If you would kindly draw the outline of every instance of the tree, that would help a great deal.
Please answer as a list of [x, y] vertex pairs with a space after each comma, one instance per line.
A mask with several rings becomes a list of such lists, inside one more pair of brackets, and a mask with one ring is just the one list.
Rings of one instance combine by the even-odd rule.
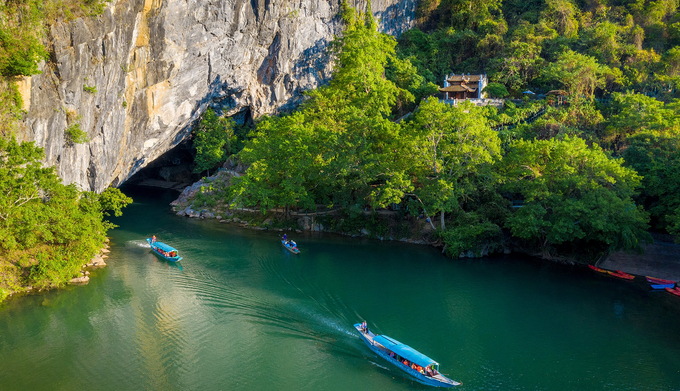
[[637, 249], [649, 237], [646, 231], [648, 218], [646, 213], [642, 208], [635, 205], [631, 198], [642, 179], [633, 170], [622, 166], [622, 160], [612, 159], [596, 145], [588, 146], [583, 139], [565, 137], [564, 140], [515, 141], [499, 166], [505, 180], [504, 191], [521, 196], [524, 201], [523, 207], [519, 208], [508, 218], [507, 225], [513, 236], [523, 239], [537, 247], [545, 258], [550, 258], [556, 247], [573, 249], [593, 247], [606, 251]]
[[214, 168], [216, 165], [226, 160], [226, 156], [230, 151], [231, 139], [233, 135], [233, 122], [230, 118], [218, 117], [212, 109], [208, 109], [200, 122], [198, 127], [195, 132], [193, 141], [196, 152], [194, 172], [200, 172]]
[[489, 98], [503, 98], [509, 95], [509, 93], [503, 84], [491, 82], [481, 91], [487, 94]]
[[574, 99], [579, 99], [583, 97], [593, 100], [595, 89], [604, 87], [605, 83], [605, 77], [609, 72], [609, 68], [600, 64], [592, 57], [575, 52], [571, 50], [568, 50], [559, 55], [557, 62], [548, 65], [544, 70], [544, 76], [549, 80], [555, 81], [564, 86], [565, 88]]
[[[47, 287], [64, 284], [78, 272], [83, 263], [102, 247], [106, 238], [106, 231], [113, 225], [102, 220], [107, 209], [117, 215], [131, 200], [116, 189], [107, 190], [101, 195], [79, 191], [75, 185], [63, 185], [54, 168], [42, 166], [43, 150], [32, 143], [19, 143], [13, 138], [0, 138], [0, 186], [3, 190], [0, 196], [0, 265], [5, 270], [15, 270], [17, 274], [9, 278], [39, 287]], [[4, 278], [0, 283], [0, 289], [6, 289]]]
[[562, 35], [568, 38], [573, 38], [577, 36], [578, 32], [579, 24], [577, 19], [578, 9], [571, 0], [546, 0], [546, 7], [543, 11], [541, 17], [547, 24], [552, 26]]
[[414, 136], [413, 149], [415, 176], [419, 178], [420, 186], [416, 191], [431, 213], [440, 212], [440, 228], [445, 230], [444, 214], [459, 208], [459, 203], [474, 189], [480, 186], [491, 176], [490, 172], [491, 164], [500, 157], [500, 141], [496, 133], [488, 127], [481, 109], [466, 102], [456, 107], [447, 105], [436, 99], [427, 99], [417, 110], [410, 125], [408, 133]]
[[615, 113], [610, 117], [606, 129], [607, 135], [615, 137], [619, 139], [643, 130], [660, 130], [676, 128], [680, 130], [680, 113], [676, 113], [671, 109], [667, 108], [663, 102], [651, 97], [640, 94], [627, 92], [626, 94], [618, 93], [613, 94], [612, 112]]
[[394, 59], [395, 39], [377, 31], [377, 26], [370, 12], [357, 12], [343, 3], [343, 17], [347, 26], [343, 36], [332, 43], [336, 68], [329, 84], [309, 93], [309, 99], [296, 112], [278, 119], [268, 119], [259, 123], [251, 141], [245, 146], [240, 156], [250, 167], [235, 187], [234, 201], [250, 205], [257, 205], [264, 209], [276, 206], [285, 207], [313, 207], [318, 203], [329, 205], [382, 207], [393, 202], [399, 202], [405, 193], [413, 189], [406, 172], [408, 162], [404, 161], [404, 143], [400, 125], [389, 120], [398, 97], [409, 93], [384, 77], [389, 59]]
[[626, 165], [636, 170], [643, 178], [642, 183], [643, 189], [640, 195], [640, 201], [651, 213], [655, 226], [675, 235], [680, 238], [680, 156], [678, 152], [680, 148], [680, 135], [676, 132], [652, 130], [643, 130], [629, 137], [627, 141], [629, 145], [624, 151], [623, 155]]

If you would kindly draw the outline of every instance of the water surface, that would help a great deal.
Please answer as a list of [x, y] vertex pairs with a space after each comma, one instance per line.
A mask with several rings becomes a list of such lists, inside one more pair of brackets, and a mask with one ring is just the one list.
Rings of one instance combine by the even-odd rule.
[[[471, 260], [443, 258], [436, 249], [400, 243], [355, 239], [328, 234], [293, 234], [303, 253], [295, 256], [279, 245], [277, 232], [247, 230], [211, 221], [186, 219], [172, 215], [167, 205], [176, 194], [128, 188], [135, 201], [116, 222], [121, 227], [111, 232], [112, 247], [107, 267], [94, 272], [89, 285], [18, 298], [0, 307], [0, 390], [419, 390], [434, 389], [409, 379], [405, 374], [370, 352], [351, 325], [365, 319], [374, 332], [384, 333], [409, 345], [440, 362], [442, 372], [463, 383], [463, 390], [680, 390], [680, 299], [665, 292], [650, 292], [641, 281], [625, 282], [584, 270], [515, 256]], [[176, 266], [153, 255], [144, 240], [153, 235], [179, 249], [184, 259]]]

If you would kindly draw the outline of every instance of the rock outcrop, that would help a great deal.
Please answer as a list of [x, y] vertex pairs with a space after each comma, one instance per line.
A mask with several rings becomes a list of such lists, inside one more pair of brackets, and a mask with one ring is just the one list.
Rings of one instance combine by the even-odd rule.
[[[328, 80], [331, 66], [326, 50], [333, 36], [341, 32], [341, 21], [337, 15], [341, 0], [304, 0], [294, 1], [248, 0], [119, 0], [111, 2], [102, 16], [52, 24], [50, 36], [52, 60], [42, 65], [42, 73], [23, 80], [19, 85], [27, 112], [20, 137], [45, 148], [47, 164], [56, 166], [65, 183], [77, 183], [82, 189], [100, 191], [111, 185], [117, 186], [146, 165], [187, 138], [193, 122], [210, 106], [228, 115], [257, 116], [292, 107], [299, 101], [302, 91], [311, 89]], [[372, 6], [382, 30], [395, 35], [408, 29], [413, 23], [417, 0], [373, 0]], [[72, 145], [65, 136], [65, 129], [77, 127], [86, 132], [89, 142]], [[353, 5], [365, 8], [365, 1], [355, 1]]]

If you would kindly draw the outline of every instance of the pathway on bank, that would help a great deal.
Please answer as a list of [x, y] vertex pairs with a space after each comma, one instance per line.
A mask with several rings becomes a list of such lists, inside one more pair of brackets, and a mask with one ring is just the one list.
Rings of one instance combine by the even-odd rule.
[[628, 273], [643, 276], [651, 276], [664, 279], [668, 279], [676, 281], [680, 280], [680, 245], [670, 242], [658, 240], [656, 236], [653, 244], [643, 246], [644, 250], [644, 254], [630, 254], [622, 252], [616, 252], [612, 254], [607, 258], [599, 263], [598, 266], [609, 270], [621, 270]]

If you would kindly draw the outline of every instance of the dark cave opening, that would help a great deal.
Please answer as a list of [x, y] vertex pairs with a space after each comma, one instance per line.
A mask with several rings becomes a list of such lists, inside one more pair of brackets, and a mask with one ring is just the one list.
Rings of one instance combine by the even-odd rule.
[[125, 182], [126, 185], [141, 186], [146, 186], [171, 189], [181, 191], [186, 187], [197, 181], [201, 178], [201, 173], [193, 173], [194, 164], [194, 155], [191, 141], [189, 140], [181, 143], [169, 150], [136, 173]]

